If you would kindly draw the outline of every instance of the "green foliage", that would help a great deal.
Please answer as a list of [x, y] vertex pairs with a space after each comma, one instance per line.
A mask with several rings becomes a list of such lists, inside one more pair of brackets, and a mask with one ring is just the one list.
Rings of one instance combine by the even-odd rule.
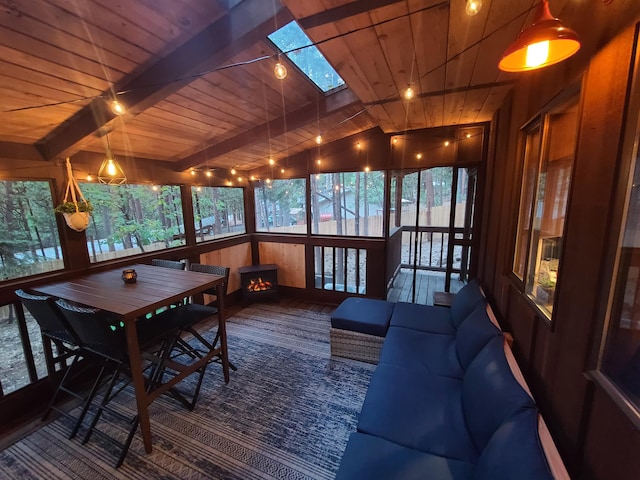
[[92, 213], [94, 208], [90, 201], [77, 201], [77, 210], [75, 202], [64, 202], [58, 205], [54, 210], [58, 213], [75, 213], [76, 211]]

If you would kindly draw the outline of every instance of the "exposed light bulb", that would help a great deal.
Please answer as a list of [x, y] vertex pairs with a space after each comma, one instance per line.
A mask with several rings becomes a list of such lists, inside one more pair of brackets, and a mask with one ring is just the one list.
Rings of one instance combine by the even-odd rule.
[[277, 62], [274, 68], [274, 74], [277, 79], [282, 80], [286, 78], [287, 74], [287, 69], [284, 64], [280, 63], [282, 62]]
[[206, 174], [207, 177], [211, 177], [212, 176], [212, 172], [211, 171], [207, 171]]
[[448, 140], [444, 142], [444, 146], [447, 147], [451, 144], [450, 143]]
[[320, 174], [316, 174], [315, 178], [318, 180], [320, 179]]
[[316, 163], [319, 165], [321, 165], [322, 162], [321, 159], [317, 159]]
[[250, 180], [253, 181], [255, 180], [255, 176], [251, 175], [253, 176], [250, 176]]
[[467, 0], [465, 8], [466, 14], [470, 16], [475, 16], [480, 10], [482, 6], [482, 0]]
[[270, 157], [268, 161], [269, 165], [273, 166], [275, 163], [275, 161], [271, 158]]
[[364, 170], [365, 172], [369, 172], [370, 171], [370, 167], [369, 166], [365, 166]]
[[318, 144], [318, 145], [322, 143], [322, 135], [317, 135], [315, 139], [316, 144]]
[[88, 174], [86, 178], [86, 180], [90, 182], [93, 181], [93, 176], [89, 174]]
[[285, 169], [283, 168], [281, 168], [281, 173], [284, 174], [285, 173]]
[[546, 63], [549, 55], [549, 40], [528, 45], [526, 51], [526, 60], [525, 60], [527, 68], [533, 68], [537, 67]]
[[465, 138], [467, 138], [467, 139], [471, 137], [471, 133], [466, 132], [468, 133], [465, 134]]
[[199, 192], [202, 190], [200, 186], [199, 186], [195, 189]]
[[116, 115], [120, 116], [125, 114], [126, 113], [126, 109], [122, 103], [117, 100], [114, 99], [111, 103], [110, 105], [112, 112]]
[[191, 169], [190, 172], [191, 175], [194, 176], [196, 175], [196, 171], [193, 169]]
[[241, 177], [237, 177], [237, 181], [240, 182], [242, 182], [243, 178]]
[[235, 175], [236, 173], [236, 172], [235, 168], [232, 168], [230, 172], [231, 172], [232, 175]]
[[267, 184], [270, 184], [271, 183], [271, 179], [269, 178], [267, 178], [266, 181]]
[[115, 176], [117, 172], [116, 166], [115, 165], [113, 159], [108, 159], [107, 167], [106, 168], [107, 174], [111, 176]]
[[403, 95], [406, 100], [410, 100], [414, 98], [415, 96], [415, 92], [412, 86], [410, 85], [409, 85], [404, 92], [404, 94]]
[[419, 161], [422, 157], [422, 154], [421, 153], [417, 153], [416, 156], [416, 157]]
[[152, 190], [154, 191], [158, 191], [158, 186], [156, 185], [152, 185]]

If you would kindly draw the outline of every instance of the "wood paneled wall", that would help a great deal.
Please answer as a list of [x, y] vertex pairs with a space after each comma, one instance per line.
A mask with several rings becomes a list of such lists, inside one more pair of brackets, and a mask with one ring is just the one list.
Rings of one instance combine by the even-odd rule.
[[244, 266], [252, 265], [251, 246], [250, 242], [241, 244], [205, 253], [200, 255], [200, 263], [212, 265], [219, 265], [231, 268], [227, 292], [230, 293], [240, 289], [240, 276], [238, 272], [238, 268]]
[[[481, 244], [479, 277], [500, 317], [503, 327], [514, 335], [516, 352], [525, 374], [570, 472], [574, 478], [630, 480], [639, 478], [638, 460], [630, 452], [631, 446], [640, 444], [640, 432], [634, 428], [599, 385], [588, 380], [586, 373], [595, 368], [594, 351], [604, 323], [601, 292], [609, 287], [605, 272], [605, 258], [612, 247], [608, 242], [610, 229], [620, 227], [611, 223], [613, 216], [611, 200], [614, 196], [625, 116], [625, 109], [635, 37], [635, 27], [629, 27], [617, 36], [586, 63], [587, 56], [527, 75], [518, 84], [494, 118], [492, 133]], [[552, 325], [539, 313], [523, 293], [520, 284], [511, 273], [522, 172], [522, 136], [519, 129], [559, 94], [581, 84], [581, 116], [577, 149], [564, 236], [563, 256]]]
[[305, 271], [305, 244], [259, 242], [258, 246], [259, 250], [260, 264], [274, 264], [278, 265], [278, 284], [290, 287], [302, 288], [306, 288]]

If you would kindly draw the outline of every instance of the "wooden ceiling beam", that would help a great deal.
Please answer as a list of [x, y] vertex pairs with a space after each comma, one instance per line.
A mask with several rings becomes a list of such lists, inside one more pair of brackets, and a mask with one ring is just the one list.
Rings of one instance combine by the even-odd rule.
[[358, 0], [353, 2], [326, 10], [310, 16], [296, 20], [304, 30], [326, 24], [331, 23], [379, 8], [397, 3], [403, 2], [406, 0]]
[[306, 105], [297, 110], [258, 126], [218, 143], [210, 143], [201, 150], [175, 163], [175, 171], [182, 171], [197, 166], [238, 149], [256, 144], [281, 135], [288, 131], [292, 131], [361, 103], [351, 90], [345, 88], [335, 93], [320, 98], [319, 105]]
[[0, 141], [0, 158], [3, 158], [13, 160], [44, 161], [45, 159], [34, 145], [12, 142]]
[[[134, 116], [191, 82], [203, 71], [210, 71], [221, 66], [230, 59], [274, 31], [276, 26], [285, 24], [293, 19], [291, 13], [278, 2], [266, 2], [262, 0], [245, 0], [239, 4], [226, 15], [213, 23], [172, 52], [134, 77], [127, 77], [113, 86], [113, 91], [118, 93], [118, 99], [128, 107], [125, 118]], [[43, 157], [50, 160], [67, 151], [85, 137], [102, 128], [115, 118], [104, 99], [97, 98], [35, 144]], [[108, 99], [111, 94], [105, 91], [104, 98]]]

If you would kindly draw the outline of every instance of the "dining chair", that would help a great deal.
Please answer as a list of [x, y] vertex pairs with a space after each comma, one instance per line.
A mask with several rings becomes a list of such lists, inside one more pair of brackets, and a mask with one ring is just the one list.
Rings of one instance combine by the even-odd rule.
[[[87, 393], [72, 388], [75, 371], [79, 370], [79, 362], [85, 355], [80, 342], [55, 303], [56, 298], [21, 289], [14, 291], [22, 304], [36, 321], [40, 327], [49, 380], [53, 383], [57, 373], [55, 367], [60, 364], [65, 370], [64, 374], [56, 387], [48, 406], [41, 420], [46, 420], [52, 410], [65, 417], [74, 420], [74, 425], [68, 437], [73, 438], [77, 434], [99, 385], [99, 380], [95, 381]], [[56, 406], [58, 400], [64, 393], [80, 401], [82, 405], [81, 412], [76, 418], [68, 409]], [[52, 344], [56, 349], [56, 355], [53, 354]], [[71, 360], [71, 365], [67, 367], [67, 360]]]
[[[190, 302], [177, 308], [162, 313], [161, 315], [172, 316], [177, 324], [181, 326], [182, 332], [189, 334], [197, 340], [207, 352], [215, 349], [220, 339], [220, 331], [218, 328], [212, 341], [207, 340], [197, 329], [196, 325], [214, 316], [218, 313], [218, 306], [210, 304], [206, 305]], [[223, 295], [226, 296], [229, 280], [230, 268], [222, 266], [193, 263], [189, 265], [191, 271], [216, 275], [220, 276], [224, 276], [225, 280], [223, 286]], [[182, 335], [176, 345], [178, 351], [177, 355], [186, 354], [192, 356], [200, 356], [203, 354], [202, 350], [191, 346]], [[217, 288], [212, 288], [202, 292], [210, 295], [217, 295]], [[222, 362], [222, 351], [210, 361]], [[232, 370], [237, 371], [237, 368], [230, 361], [229, 366]]]
[[[121, 449], [115, 467], [118, 468], [124, 460], [138, 426], [139, 418], [137, 414], [132, 418], [123, 413], [110, 403], [130, 382], [129, 360], [124, 326], [118, 317], [101, 310], [73, 305], [59, 298], [56, 303], [83, 346], [89, 360], [100, 366], [100, 377], [104, 377], [107, 387], [84, 437], [82, 443], [88, 442], [94, 432]], [[139, 319], [136, 324], [140, 350], [145, 360], [149, 362], [145, 367], [147, 394], [157, 386], [162, 378], [167, 373], [165, 363], [176, 339], [179, 329], [170, 317], [160, 319], [154, 317], [150, 320]], [[125, 439], [121, 441], [96, 426], [105, 412], [109, 418], [126, 422], [128, 427]], [[200, 371], [200, 377], [197, 383], [195, 396], [199, 391], [206, 364]], [[125, 381], [119, 382], [124, 375]]]
[[171, 260], [161, 259], [152, 259], [151, 263], [154, 266], [156, 266], [181, 270], [185, 269], [186, 265], [184, 262]]

